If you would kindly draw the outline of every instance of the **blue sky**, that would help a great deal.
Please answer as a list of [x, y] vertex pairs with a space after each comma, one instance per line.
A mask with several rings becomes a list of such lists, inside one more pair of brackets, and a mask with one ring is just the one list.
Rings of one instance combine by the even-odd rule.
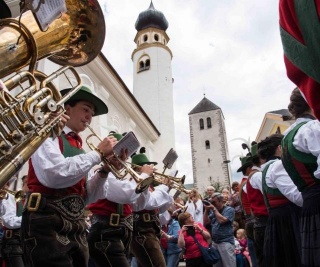
[[[207, 98], [220, 107], [224, 113], [229, 150], [231, 159], [246, 152], [241, 148], [241, 141], [232, 139], [241, 138], [254, 140], [257, 134], [266, 112], [286, 108], [288, 103], [290, 93], [294, 86], [287, 78], [283, 61], [283, 52], [279, 33], [278, 0], [261, 1], [250, 0], [153, 0], [154, 7], [163, 12], [169, 23], [169, 27], [166, 32], [170, 38], [168, 45], [173, 53], [172, 66], [174, 82], [173, 86], [176, 140], [176, 149], [179, 156], [177, 166], [180, 174], [186, 174], [187, 183], [192, 181], [191, 149], [190, 144], [188, 113], [202, 100], [204, 91]], [[133, 68], [131, 58], [131, 54], [135, 47], [134, 39], [136, 32], [134, 26], [139, 13], [147, 9], [150, 4], [150, 0], [99, 0], [101, 6], [105, 13], [106, 29], [106, 36], [103, 52], [131, 91]], [[231, 163], [233, 181], [242, 178], [234, 172], [240, 167], [240, 162], [237, 157]]]

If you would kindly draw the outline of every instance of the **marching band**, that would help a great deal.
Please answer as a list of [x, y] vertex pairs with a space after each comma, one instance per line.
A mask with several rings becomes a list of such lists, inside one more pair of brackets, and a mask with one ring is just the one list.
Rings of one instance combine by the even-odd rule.
[[[317, 30], [313, 31], [313, 26], [319, 23], [318, 17], [320, 1], [315, 1], [318, 5], [311, 4], [306, 1], [280, 0], [280, 13], [281, 35], [285, 51], [285, 61], [290, 79], [298, 85], [290, 97], [289, 110], [297, 121], [282, 135], [274, 134], [252, 146], [257, 149], [257, 153], [250, 152], [242, 161], [242, 165], [238, 171], [244, 173], [242, 181], [233, 185], [233, 195], [226, 197], [211, 186], [204, 202], [196, 187], [188, 191], [184, 186], [184, 175], [181, 179], [164, 172], [171, 167], [177, 157], [173, 154], [172, 161], [165, 165], [162, 173], [157, 171], [155, 161], [150, 161], [142, 148], [138, 155], [122, 142], [130, 135], [113, 132], [106, 137], [99, 137], [90, 126], [93, 117], [107, 114], [109, 110], [107, 105], [92, 92], [92, 88], [83, 85], [80, 77], [74, 67], [87, 64], [96, 57], [102, 47], [104, 38], [95, 34], [105, 32], [103, 17], [98, 0], [78, 1], [66, 0], [66, 12], [61, 12], [46, 31], [41, 31], [38, 26], [47, 27], [26, 10], [31, 7], [22, 0], [24, 14], [18, 19], [9, 19], [10, 13], [4, 2], [0, 0], [0, 55], [6, 60], [0, 70], [0, 79], [14, 73], [9, 79], [0, 82], [0, 106], [2, 115], [0, 123], [0, 211], [3, 234], [1, 242], [1, 257], [7, 267], [112, 267], [116, 266], [163, 267], [177, 267], [182, 250], [187, 267], [206, 267], [211, 265], [206, 262], [196, 240], [206, 248], [213, 246], [219, 251], [220, 259], [216, 266], [229, 267], [244, 266], [259, 267], [320, 266], [320, 242], [319, 173], [320, 136], [318, 98], [319, 71], [312, 53], [318, 56], [319, 38]], [[50, 56], [51, 60], [63, 66], [51, 75], [38, 72], [35, 67], [38, 60]], [[28, 161], [28, 174], [22, 177], [23, 189], [15, 192], [8, 189], [21, 167]], [[91, 151], [85, 152], [80, 134], [89, 128], [93, 136], [99, 139], [98, 146], [86, 141]], [[68, 88], [61, 89], [54, 86], [52, 79], [64, 74], [75, 82]], [[245, 258], [240, 244], [244, 242], [244, 232], [247, 232], [248, 251]], [[241, 228], [242, 237], [238, 240], [233, 228], [234, 220]], [[14, 90], [22, 84], [28, 84], [26, 89]], [[180, 193], [186, 194], [186, 202], [179, 198]], [[20, 45], [11, 46], [12, 37], [15, 43]], [[10, 48], [2, 52], [1, 47]], [[21, 70], [28, 65], [29, 70]], [[19, 91], [15, 96], [11, 91]], [[89, 212], [91, 217], [86, 221]]]

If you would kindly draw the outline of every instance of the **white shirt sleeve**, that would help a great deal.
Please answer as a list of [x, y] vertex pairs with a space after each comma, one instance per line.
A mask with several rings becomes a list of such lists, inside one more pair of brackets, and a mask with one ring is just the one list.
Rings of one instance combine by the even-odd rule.
[[[137, 186], [137, 183], [133, 180], [125, 179], [127, 180], [122, 180], [116, 179], [116, 178], [113, 174], [109, 174], [107, 181], [106, 191], [107, 199], [116, 203], [123, 204], [134, 203], [132, 202], [138, 201], [140, 205], [144, 207], [145, 206], [147, 201], [148, 201], [148, 189], [138, 195], [135, 191]], [[148, 176], [149, 175], [143, 173], [141, 176], [143, 178], [147, 178]], [[141, 196], [140, 203], [139, 201], [140, 195]]]
[[104, 199], [107, 198], [107, 178], [100, 177], [100, 173], [96, 172], [94, 173], [93, 169], [92, 168], [89, 172], [88, 176], [91, 178], [87, 180], [86, 185], [87, 195], [86, 204], [94, 203], [95, 202], [100, 199]]
[[[316, 178], [320, 179], [320, 122], [317, 120], [312, 120], [301, 126], [301, 127], [295, 136], [293, 144], [296, 149], [302, 152], [306, 153], [310, 153], [316, 157], [317, 157], [317, 163], [318, 167], [314, 174]], [[300, 122], [298, 121], [297, 120], [296, 124]]]
[[95, 151], [84, 154], [77, 155], [72, 157], [65, 158], [62, 154], [59, 147], [59, 142], [58, 138], [53, 139], [48, 137], [44, 142], [35, 152], [31, 157], [32, 163], [37, 177], [42, 184], [47, 187], [59, 189], [60, 188], [64, 188], [72, 186], [82, 179], [85, 175], [86, 176], [92, 167], [100, 163], [101, 161], [100, 155]]
[[171, 217], [170, 213], [166, 210], [167, 211], [163, 211], [165, 212], [159, 214], [160, 221], [161, 225], [165, 225], [170, 221]]
[[267, 172], [266, 177], [266, 182], [268, 186], [272, 188], [276, 188], [289, 200], [295, 204], [301, 207], [302, 207], [303, 203], [302, 195], [301, 194], [298, 190], [296, 186], [285, 170], [284, 168], [281, 160], [279, 160], [270, 165], [270, 166]]
[[158, 185], [160, 186], [156, 186], [154, 191], [151, 194], [151, 196], [149, 201], [147, 204], [145, 209], [150, 210], [157, 208], [159, 208], [159, 212], [161, 213], [169, 209], [173, 202], [173, 198], [168, 192], [169, 188], [165, 185]]
[[260, 190], [261, 193], [263, 193], [262, 186], [262, 172], [257, 172], [253, 174], [250, 179], [250, 183], [253, 188]]
[[4, 209], [4, 214], [1, 218], [4, 226], [9, 229], [17, 229], [21, 227], [21, 223], [22, 217], [20, 216], [21, 217], [16, 216], [17, 209], [16, 208], [16, 202], [14, 196], [10, 194], [8, 194], [8, 199], [4, 200], [2, 200], [2, 202]]

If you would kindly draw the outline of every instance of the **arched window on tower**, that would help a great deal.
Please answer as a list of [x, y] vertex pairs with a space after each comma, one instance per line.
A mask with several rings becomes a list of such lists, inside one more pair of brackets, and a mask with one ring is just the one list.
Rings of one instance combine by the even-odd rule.
[[144, 42], [147, 42], [148, 40], [148, 35], [144, 35], [143, 38]]
[[140, 61], [139, 64], [139, 71], [140, 71], [144, 70], [145, 66], [145, 65], [144, 61]]
[[149, 69], [150, 67], [150, 59], [147, 59], [145, 62], [145, 69]]
[[211, 128], [212, 126], [211, 122], [211, 118], [209, 116], [207, 119], [207, 128]]
[[207, 140], [205, 142], [206, 149], [210, 149], [210, 142], [211, 141]]
[[144, 71], [145, 71], [150, 69], [150, 61], [151, 63], [149, 56], [145, 54], [145, 55], [142, 56], [139, 60], [138, 71], [137, 71], [138, 73]]
[[159, 35], [157, 34], [154, 35], [154, 40], [158, 42], [159, 40]]
[[204, 129], [204, 123], [203, 119], [201, 119], [199, 120], [200, 130]]

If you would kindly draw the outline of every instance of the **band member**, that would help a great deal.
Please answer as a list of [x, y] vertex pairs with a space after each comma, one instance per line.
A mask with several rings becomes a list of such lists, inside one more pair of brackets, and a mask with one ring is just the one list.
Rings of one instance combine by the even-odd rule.
[[[140, 194], [136, 194], [135, 191], [137, 184], [133, 179], [121, 181], [110, 175], [108, 178], [108, 188], [115, 193], [109, 192], [107, 190], [108, 199], [101, 199], [96, 202], [89, 205], [88, 207], [93, 214], [91, 219], [92, 225], [88, 236], [88, 240], [90, 256], [96, 267], [110, 267], [114, 266], [129, 267], [130, 265], [128, 261], [133, 228], [133, 223], [131, 203], [135, 202], [137, 206], [143, 209], [146, 205], [145, 201], [149, 201], [149, 192], [146, 190]], [[153, 173], [153, 166], [144, 165], [141, 169], [141, 177], [148, 177]], [[115, 133], [112, 134], [119, 141], [122, 137], [122, 135]]]
[[[263, 260], [263, 254], [264, 240], [265, 230], [268, 218], [268, 213], [267, 208], [265, 204], [264, 199], [262, 192], [262, 173], [256, 168], [252, 170], [248, 177], [248, 179], [243, 189], [247, 194], [247, 197], [250, 204], [251, 211], [254, 216], [253, 229], [254, 247], [256, 258], [256, 263], [258, 267], [265, 266]], [[261, 164], [266, 162], [260, 158], [260, 159]]]
[[[87, 125], [91, 123], [92, 117], [107, 113], [108, 109], [105, 103], [93, 94], [89, 88], [82, 86], [65, 104], [66, 116], [62, 118], [66, 123], [62, 133], [58, 138], [48, 138], [32, 156], [29, 162], [28, 185], [30, 191], [26, 200], [26, 209], [24, 210], [21, 230], [24, 252], [26, 257], [27, 265], [31, 267], [51, 267], [55, 266], [74, 267], [86, 267], [88, 263], [88, 247], [86, 238], [85, 207], [85, 202], [90, 203], [106, 197], [107, 168], [103, 165], [96, 173], [91, 168], [101, 163], [102, 157], [110, 154], [118, 140], [112, 137], [105, 137], [97, 146], [97, 150], [85, 153], [82, 147], [82, 142], [79, 133], [85, 130]], [[61, 91], [62, 96], [71, 90], [65, 89]]]
[[[4, 213], [1, 217], [2, 223], [4, 227], [4, 233], [2, 239], [1, 250], [1, 254], [4, 261], [7, 267], [24, 267], [24, 258], [21, 243], [20, 233], [22, 209], [22, 200], [24, 195], [23, 191], [18, 191], [16, 197], [10, 193], [7, 193], [7, 198], [2, 200], [1, 205]], [[26, 180], [26, 176], [23, 176], [22, 179], [24, 192], [27, 192]]]
[[320, 231], [319, 227], [320, 213], [320, 173], [319, 169], [320, 147], [320, 126], [319, 121], [314, 119], [312, 111], [297, 88], [293, 90], [290, 99], [290, 103], [288, 107], [289, 111], [293, 114], [296, 120], [287, 130], [282, 144], [282, 163], [294, 183], [302, 194], [303, 202], [300, 219], [300, 228], [302, 253], [301, 256], [301, 266], [319, 266], [320, 260]]
[[251, 147], [251, 157], [245, 157], [241, 158], [242, 166], [236, 172], [242, 172], [243, 176], [242, 180], [240, 184], [239, 194], [243, 212], [245, 217], [245, 230], [247, 238], [248, 244], [248, 249], [251, 257], [252, 267], [256, 267], [256, 259], [254, 247], [254, 235], [253, 233], [254, 217], [252, 213], [250, 204], [246, 190], [246, 186], [248, 178], [250, 174], [254, 168], [256, 169], [260, 167], [260, 162], [255, 159], [259, 159], [256, 152], [257, 150], [257, 144]]
[[[133, 238], [131, 244], [131, 251], [137, 260], [138, 266], [145, 267], [166, 267], [166, 263], [160, 246], [161, 230], [161, 226], [159, 217], [159, 213], [162, 213], [168, 209], [173, 202], [173, 198], [168, 193], [169, 188], [164, 184], [162, 184], [154, 187], [150, 185], [150, 190], [152, 190], [151, 197], [144, 209], [140, 209], [137, 205], [133, 204]], [[147, 164], [153, 167], [157, 162], [150, 162], [146, 155], [144, 153], [145, 150], [140, 150], [141, 153], [133, 156], [132, 159], [132, 164], [135, 166], [143, 166]], [[164, 181], [164, 183], [168, 183], [168, 181]]]
[[281, 155], [281, 135], [274, 141], [272, 135], [261, 141], [267, 143], [268, 148], [265, 154], [269, 158], [274, 158], [273, 160], [269, 160], [262, 173], [263, 194], [265, 198], [265, 202], [268, 208], [269, 216], [265, 232], [264, 249], [264, 261], [266, 266], [275, 267], [301, 267], [301, 241], [299, 227], [300, 208], [303, 202], [301, 194], [298, 190], [285, 170], [280, 159]]

